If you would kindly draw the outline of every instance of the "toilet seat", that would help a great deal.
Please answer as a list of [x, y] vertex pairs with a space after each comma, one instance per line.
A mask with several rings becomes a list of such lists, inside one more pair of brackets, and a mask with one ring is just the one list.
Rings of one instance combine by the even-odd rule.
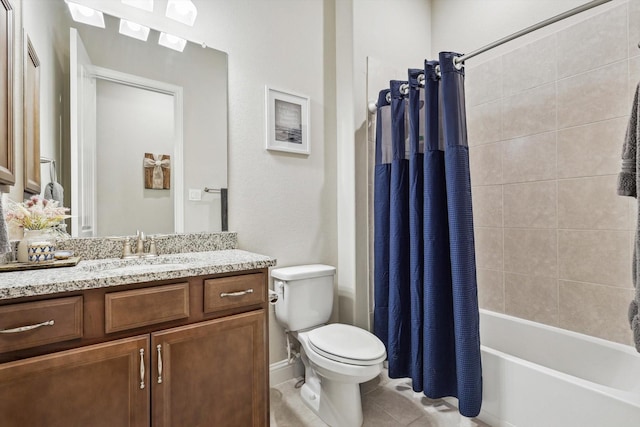
[[323, 326], [312, 330], [307, 333], [309, 345], [317, 353], [331, 360], [354, 365], [368, 366], [375, 365], [383, 361], [386, 357], [386, 352], [384, 344], [374, 335], [363, 329], [354, 326], [336, 323]]

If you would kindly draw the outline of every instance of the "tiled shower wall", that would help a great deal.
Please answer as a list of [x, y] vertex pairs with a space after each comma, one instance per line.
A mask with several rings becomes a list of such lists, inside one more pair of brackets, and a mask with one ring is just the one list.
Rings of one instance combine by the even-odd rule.
[[632, 1], [615, 7], [487, 61], [468, 64], [466, 81], [467, 107], [480, 307], [627, 344], [631, 344], [631, 333], [626, 318], [628, 304], [632, 297], [631, 262], [637, 214], [635, 199], [616, 196], [616, 185], [622, 145], [636, 85], [640, 78], [640, 51], [637, 37], [640, 26], [640, 2]]

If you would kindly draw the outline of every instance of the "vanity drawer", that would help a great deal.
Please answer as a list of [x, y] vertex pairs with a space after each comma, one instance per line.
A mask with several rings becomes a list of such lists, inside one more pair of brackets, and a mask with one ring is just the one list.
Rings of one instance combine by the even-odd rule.
[[41, 301], [14, 304], [0, 307], [0, 352], [12, 351], [80, 338], [83, 336], [83, 296], [60, 298]]
[[266, 283], [265, 276], [261, 273], [204, 280], [204, 312], [208, 313], [220, 310], [234, 308], [262, 303], [266, 301]]
[[105, 333], [111, 333], [189, 317], [189, 286], [188, 282], [125, 291], [106, 293], [105, 298]]

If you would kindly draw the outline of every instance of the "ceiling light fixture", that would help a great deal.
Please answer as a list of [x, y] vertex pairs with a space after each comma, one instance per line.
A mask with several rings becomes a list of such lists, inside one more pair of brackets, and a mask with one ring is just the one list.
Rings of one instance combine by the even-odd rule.
[[120, 0], [123, 4], [138, 8], [146, 11], [153, 12], [154, 4], [153, 0]]
[[182, 52], [186, 45], [187, 40], [167, 33], [161, 32], [158, 43], [163, 46], [177, 51]]
[[101, 28], [105, 28], [105, 25], [103, 13], [85, 6], [67, 1], [68, 6], [74, 21], [94, 26]]
[[197, 15], [197, 9], [191, 0], [168, 0], [167, 6], [165, 14], [169, 18], [190, 26], [193, 26]]
[[143, 41], [147, 41], [148, 35], [149, 37], [150, 28], [124, 19], [120, 19], [119, 32], [124, 35]]

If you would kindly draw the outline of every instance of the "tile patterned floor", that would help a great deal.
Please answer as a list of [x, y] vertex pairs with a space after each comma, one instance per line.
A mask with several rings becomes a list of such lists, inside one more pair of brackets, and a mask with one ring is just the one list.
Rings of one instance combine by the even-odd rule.
[[[433, 400], [426, 397], [421, 393], [414, 393], [408, 379], [389, 379], [385, 369], [379, 377], [361, 386], [364, 417], [363, 427], [394, 427], [398, 426], [419, 427], [491, 427], [477, 419], [469, 419], [461, 416], [455, 407], [441, 399]], [[295, 389], [296, 379], [292, 379], [270, 389], [271, 411], [271, 427], [327, 427], [304, 403], [299, 396], [299, 389]]]

